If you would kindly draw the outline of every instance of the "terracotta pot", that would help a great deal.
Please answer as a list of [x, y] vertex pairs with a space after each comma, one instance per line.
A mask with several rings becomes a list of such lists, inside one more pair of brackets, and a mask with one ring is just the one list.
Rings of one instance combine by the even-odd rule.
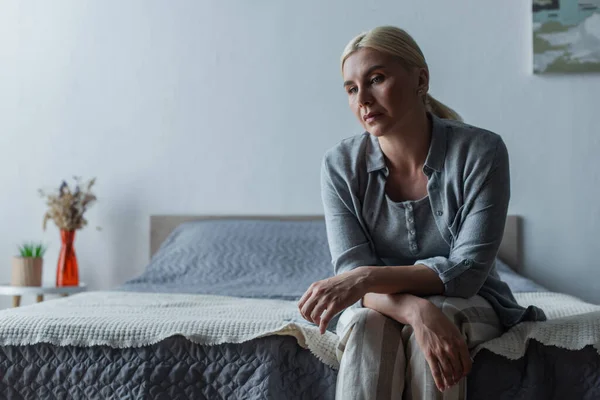
[[13, 257], [12, 264], [11, 285], [16, 286], [41, 286], [42, 274], [43, 258], [25, 257]]

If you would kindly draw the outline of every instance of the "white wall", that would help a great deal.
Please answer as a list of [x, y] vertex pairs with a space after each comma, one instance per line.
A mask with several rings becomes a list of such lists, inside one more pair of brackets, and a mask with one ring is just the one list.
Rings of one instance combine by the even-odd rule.
[[[79, 232], [76, 242], [82, 279], [94, 289], [110, 288], [141, 272], [148, 258], [149, 215], [164, 213], [230, 214], [312, 214], [321, 212], [318, 173], [322, 153], [341, 139], [361, 131], [347, 108], [337, 58], [346, 42], [357, 33], [381, 24], [395, 24], [413, 33], [431, 64], [431, 93], [457, 110], [470, 122], [501, 133], [509, 148], [512, 165], [512, 198], [510, 213], [524, 216], [526, 274], [551, 287], [600, 303], [600, 263], [597, 257], [600, 221], [600, 133], [598, 127], [600, 76], [586, 75], [538, 77], [531, 73], [531, 14], [529, 1], [503, 2], [489, 0], [433, 1], [274, 1], [147, 1], [32, 1], [4, 0], [0, 4], [0, 219], [1, 281], [10, 280], [9, 260], [21, 240], [38, 239], [51, 243], [43, 279], [52, 283], [60, 242], [55, 226], [42, 234], [41, 223], [45, 207], [35, 190], [53, 187], [72, 175], [97, 176], [99, 202], [88, 213], [91, 226], [100, 225], [104, 231], [89, 229]], [[9, 306], [9, 298], [1, 298], [0, 307]]]

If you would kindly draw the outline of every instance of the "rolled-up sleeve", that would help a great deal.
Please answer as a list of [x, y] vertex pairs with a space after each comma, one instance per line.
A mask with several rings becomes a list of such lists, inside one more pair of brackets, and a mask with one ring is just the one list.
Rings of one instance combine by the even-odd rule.
[[487, 278], [491, 268], [494, 264], [503, 236], [510, 197], [510, 180], [508, 152], [502, 139], [498, 138], [493, 158], [487, 170], [481, 172], [485, 177], [474, 194], [466, 196], [464, 215], [448, 257], [434, 257], [415, 261], [415, 264], [422, 264], [437, 272], [445, 287], [444, 296], [469, 298], [477, 294]]
[[[325, 156], [321, 168], [321, 192], [326, 225], [327, 237], [335, 275], [352, 270], [360, 266], [380, 265], [380, 261], [372, 249], [366, 233], [361, 225], [356, 213], [350, 187], [342, 175], [338, 172], [334, 172]], [[363, 307], [362, 298], [352, 307]]]

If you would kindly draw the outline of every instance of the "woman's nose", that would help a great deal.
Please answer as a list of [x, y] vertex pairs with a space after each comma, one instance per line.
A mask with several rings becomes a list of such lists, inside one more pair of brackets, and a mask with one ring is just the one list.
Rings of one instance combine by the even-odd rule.
[[368, 91], [364, 90], [360, 90], [358, 96], [358, 100], [360, 105], [364, 107], [364, 106], [368, 106], [372, 104], [372, 99], [371, 95]]

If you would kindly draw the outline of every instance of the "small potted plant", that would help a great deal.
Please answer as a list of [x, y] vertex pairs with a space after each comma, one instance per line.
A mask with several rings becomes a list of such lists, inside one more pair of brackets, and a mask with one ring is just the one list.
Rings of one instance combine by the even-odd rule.
[[13, 257], [12, 264], [11, 285], [16, 286], [41, 286], [43, 259], [46, 249], [45, 245], [33, 243], [25, 243], [19, 246], [19, 256]]

